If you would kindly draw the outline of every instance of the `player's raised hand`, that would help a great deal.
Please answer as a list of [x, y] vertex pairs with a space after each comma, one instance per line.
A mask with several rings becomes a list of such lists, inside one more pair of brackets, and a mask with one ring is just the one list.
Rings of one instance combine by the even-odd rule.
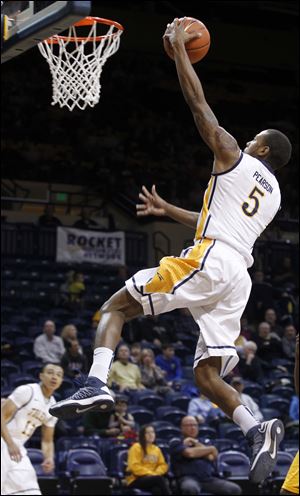
[[193, 23], [193, 21], [187, 24], [185, 17], [181, 20], [177, 18], [170, 24], [168, 24], [165, 32], [163, 38], [167, 39], [171, 46], [182, 43], [185, 44], [192, 40], [201, 36], [201, 33], [192, 30], [188, 33], [188, 29]]
[[136, 207], [137, 212], [137, 216], [145, 216], [149, 215], [162, 216], [166, 215], [166, 202], [157, 194], [155, 185], [152, 185], [151, 193], [145, 186], [142, 186], [142, 193], [139, 194], [139, 198], [144, 202], [141, 204], [137, 204]]

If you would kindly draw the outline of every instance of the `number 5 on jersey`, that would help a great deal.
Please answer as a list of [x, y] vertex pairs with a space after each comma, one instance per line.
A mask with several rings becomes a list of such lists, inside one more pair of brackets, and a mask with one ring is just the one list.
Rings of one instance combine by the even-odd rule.
[[[259, 207], [259, 203], [260, 197], [259, 199], [258, 195], [264, 196], [264, 193], [259, 189], [255, 186], [254, 188], [249, 195], [249, 199], [250, 199], [255, 202], [250, 205], [250, 203], [246, 202], [245, 201], [242, 205], [242, 209], [245, 215], [249, 216], [250, 217], [254, 216], [257, 212]], [[252, 210], [249, 208], [253, 207]]]

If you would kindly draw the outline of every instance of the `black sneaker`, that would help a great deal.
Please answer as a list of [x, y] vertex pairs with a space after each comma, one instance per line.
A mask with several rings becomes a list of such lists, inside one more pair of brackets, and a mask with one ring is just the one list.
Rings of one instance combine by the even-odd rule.
[[108, 386], [96, 377], [89, 376], [86, 381], [84, 387], [80, 388], [77, 392], [68, 398], [58, 402], [49, 409], [50, 414], [58, 418], [72, 418], [89, 411], [108, 412], [114, 407], [114, 400], [109, 391]]
[[249, 478], [252, 483], [260, 483], [264, 481], [273, 470], [277, 461], [277, 453], [280, 443], [284, 436], [284, 427], [282, 422], [277, 419], [272, 419], [272, 420], [260, 423], [259, 425], [254, 427], [249, 430], [246, 436], [252, 451], [252, 455], [250, 465], [250, 473]]

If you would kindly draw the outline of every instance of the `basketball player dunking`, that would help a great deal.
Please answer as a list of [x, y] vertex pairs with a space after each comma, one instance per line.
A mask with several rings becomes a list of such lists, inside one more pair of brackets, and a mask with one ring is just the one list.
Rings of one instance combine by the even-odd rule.
[[218, 406], [242, 429], [252, 449], [250, 478], [254, 483], [262, 482], [272, 470], [276, 463], [278, 446], [284, 435], [283, 423], [277, 419], [258, 423], [248, 409], [242, 404], [236, 391], [221, 379], [239, 362], [234, 343], [240, 332], [240, 319], [246, 305], [251, 289], [251, 280], [247, 270], [253, 263], [251, 252], [256, 240], [275, 216], [280, 206], [280, 189], [273, 171], [287, 164], [291, 155], [291, 145], [287, 137], [279, 131], [270, 129], [262, 131], [253, 138], [242, 152], [234, 138], [221, 127], [205, 99], [202, 87], [185, 51], [185, 43], [199, 35], [185, 32], [179, 20], [175, 19], [167, 28], [164, 37], [173, 48], [177, 73], [183, 94], [191, 110], [200, 135], [214, 154], [213, 170], [205, 195], [200, 215], [171, 205], [158, 196], [153, 185], [151, 194], [144, 186], [139, 198], [144, 202], [136, 207], [138, 215], [165, 215], [196, 229], [194, 245], [183, 251], [180, 257], [163, 257], [158, 268], [142, 270], [126, 281], [126, 286], [110, 298], [101, 309], [102, 317], [97, 330], [93, 363], [85, 386], [72, 396], [58, 403], [50, 410], [53, 415], [59, 417], [80, 414], [91, 409], [106, 411], [113, 406], [113, 400], [106, 385], [107, 378], [115, 349], [120, 339], [124, 323], [140, 315], [156, 315], [179, 308], [188, 308], [199, 327], [199, 337], [194, 362], [195, 380], [202, 393]]

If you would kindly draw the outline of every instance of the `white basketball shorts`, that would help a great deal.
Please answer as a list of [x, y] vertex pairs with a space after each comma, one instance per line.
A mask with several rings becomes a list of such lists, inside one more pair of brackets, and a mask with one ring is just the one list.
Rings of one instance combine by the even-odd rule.
[[240, 333], [240, 319], [247, 303], [251, 289], [251, 281], [244, 258], [235, 250], [223, 242], [209, 239], [202, 239], [193, 246], [183, 251], [180, 257], [164, 257], [160, 262], [159, 267], [139, 271], [131, 278], [126, 281], [126, 287], [129, 292], [142, 306], [145, 315], [156, 315], [180, 308], [188, 308], [199, 327], [199, 338], [196, 349], [194, 363], [194, 368], [198, 365], [199, 361], [212, 356], [219, 356], [223, 359], [220, 374], [223, 378], [235, 367], [239, 360], [234, 343]]
[[20, 446], [22, 457], [21, 461], [17, 463], [11, 459], [5, 442], [1, 437], [1, 495], [42, 495], [38, 483], [36, 473], [27, 454], [26, 449], [22, 446]]

